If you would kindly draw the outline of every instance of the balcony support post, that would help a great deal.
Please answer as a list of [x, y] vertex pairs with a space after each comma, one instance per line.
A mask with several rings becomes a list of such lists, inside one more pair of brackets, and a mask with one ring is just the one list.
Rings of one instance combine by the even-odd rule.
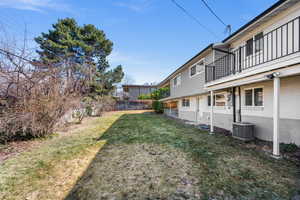
[[278, 75], [276, 74], [272, 74], [274, 75], [273, 84], [274, 95], [273, 100], [273, 155], [274, 157], [278, 157], [280, 156], [279, 145], [279, 141], [280, 115], [280, 79]]
[[211, 108], [210, 113], [210, 134], [213, 134], [214, 130], [213, 121], [213, 115], [214, 101], [214, 91], [212, 91], [214, 90], [210, 91], [210, 98], [211, 96], [210, 100], [210, 104]]

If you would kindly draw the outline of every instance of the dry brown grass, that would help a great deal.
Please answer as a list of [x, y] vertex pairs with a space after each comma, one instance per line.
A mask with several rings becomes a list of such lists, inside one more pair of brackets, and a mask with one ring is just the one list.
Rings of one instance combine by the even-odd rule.
[[132, 144], [128, 145], [116, 145], [105, 148], [98, 154], [87, 171], [67, 198], [70, 199], [176, 199], [184, 197], [195, 199], [199, 199], [202, 195], [197, 186], [198, 182], [197, 172], [193, 168], [194, 162], [184, 153], [175, 148], [171, 148], [164, 145], [142, 144]]
[[65, 133], [45, 141], [42, 145], [33, 151], [21, 154], [4, 162], [0, 167], [0, 199], [86, 199], [90, 200], [97, 199], [226, 199], [290, 199], [299, 189], [299, 178], [297, 174], [297, 166], [293, 163], [286, 160], [275, 160], [253, 149], [246, 148], [242, 142], [222, 135], [210, 135], [191, 126], [184, 125], [159, 115], [148, 113], [144, 111], [131, 111], [127, 112], [112, 112], [100, 118], [88, 118], [82, 124], [71, 127]]
[[94, 157], [105, 144], [104, 140], [97, 140], [111, 125], [115, 121], [122, 115], [120, 113], [101, 118], [88, 118], [80, 125], [71, 126], [68, 131], [58, 134], [53, 137], [39, 141], [39, 145], [27, 151], [6, 160], [0, 164], [0, 199], [28, 199], [32, 200], [49, 199], [63, 199], [73, 187], [77, 180], [85, 171]]

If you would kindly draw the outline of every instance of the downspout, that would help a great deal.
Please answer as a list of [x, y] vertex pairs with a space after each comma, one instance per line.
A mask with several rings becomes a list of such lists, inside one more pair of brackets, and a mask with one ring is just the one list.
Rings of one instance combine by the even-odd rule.
[[199, 106], [199, 97], [196, 97], [196, 121], [195, 121], [197, 124], [198, 120]]
[[241, 109], [241, 89], [240, 86], [238, 91], [239, 93], [239, 113], [238, 111], [239, 117], [239, 122], [242, 122]]
[[236, 91], [236, 87], [233, 87], [232, 90], [232, 98], [233, 112], [233, 121], [235, 124], [236, 120], [236, 97], [235, 93]]

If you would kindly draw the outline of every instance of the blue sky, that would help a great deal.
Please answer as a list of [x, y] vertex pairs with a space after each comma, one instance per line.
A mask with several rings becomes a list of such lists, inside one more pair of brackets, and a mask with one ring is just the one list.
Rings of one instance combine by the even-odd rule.
[[[51, 28], [51, 24], [55, 23], [58, 18], [71, 17], [75, 18], [79, 24], [93, 24], [105, 31], [109, 39], [113, 41], [114, 45], [113, 51], [109, 59], [112, 67], [121, 64], [126, 74], [133, 79], [138, 84], [142, 84], [146, 82], [159, 82], [205, 47], [210, 43], [220, 41], [226, 37], [224, 26], [205, 8], [201, 0], [177, 0], [177, 2], [183, 6], [211, 31], [217, 35], [215, 36], [190, 19], [169, 0], [0, 0], [0, 25], [5, 28], [6, 32], [15, 35], [16, 39], [21, 39], [24, 34], [25, 24], [29, 41], [32, 47], [36, 46], [32, 40], [36, 36], [42, 32], [46, 32]], [[277, 0], [205, 0], [212, 8], [226, 23], [231, 25], [234, 32], [241, 26], [273, 4]]]

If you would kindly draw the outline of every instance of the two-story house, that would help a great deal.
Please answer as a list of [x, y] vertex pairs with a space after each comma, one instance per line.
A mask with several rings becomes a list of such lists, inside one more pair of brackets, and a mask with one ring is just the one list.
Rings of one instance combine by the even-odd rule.
[[220, 43], [210, 45], [182, 66], [161, 83], [161, 87], [169, 83], [171, 90], [170, 96], [162, 100], [165, 104], [167, 114], [176, 115], [180, 118], [210, 125], [212, 133], [215, 126], [232, 131], [232, 123], [238, 121], [249, 122], [255, 124], [255, 136], [260, 139], [273, 142], [273, 155], [279, 156], [279, 142], [300, 144], [300, 108], [297, 104], [300, 100], [300, 0], [281, 0], [276, 3], [225, 39]]

